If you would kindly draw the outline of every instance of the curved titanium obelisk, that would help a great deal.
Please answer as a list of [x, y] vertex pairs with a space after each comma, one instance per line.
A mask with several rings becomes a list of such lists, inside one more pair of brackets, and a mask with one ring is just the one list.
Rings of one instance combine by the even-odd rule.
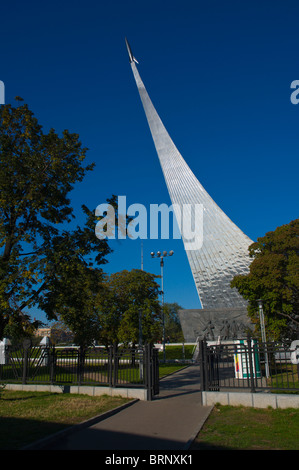
[[203, 239], [202, 246], [198, 249], [189, 249], [183, 237], [184, 244], [202, 308], [211, 309], [244, 308], [247, 304], [237, 291], [229, 286], [234, 275], [248, 273], [250, 261], [248, 254], [248, 247], [252, 242], [226, 215], [218, 206], [209, 195], [197, 179], [175, 146], [164, 126], [153, 105], [138, 72], [136, 65], [137, 62], [132, 53], [130, 46], [126, 40], [131, 66], [160, 162], [172, 204], [177, 206], [202, 204], [203, 208]]

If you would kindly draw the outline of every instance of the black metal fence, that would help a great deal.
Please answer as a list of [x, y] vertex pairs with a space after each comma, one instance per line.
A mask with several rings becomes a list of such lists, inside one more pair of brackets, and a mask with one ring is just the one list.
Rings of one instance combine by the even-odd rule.
[[158, 351], [149, 344], [139, 349], [129, 349], [110, 347], [111, 348], [95, 347], [84, 351], [76, 347], [72, 348], [44, 347], [32, 347], [26, 342], [20, 347], [6, 346], [0, 365], [0, 383], [13, 383], [32, 384], [30, 383], [61, 385], [84, 385], [134, 388], [147, 388], [149, 399], [159, 393], [159, 374]]
[[288, 346], [279, 345], [274, 343], [259, 343], [256, 339], [248, 338], [229, 343], [215, 344], [208, 343], [204, 340], [199, 341], [199, 355], [201, 382], [201, 389], [207, 391], [219, 391], [229, 389], [248, 389], [252, 392], [255, 392], [267, 389], [272, 392], [299, 393], [299, 350], [293, 350]]

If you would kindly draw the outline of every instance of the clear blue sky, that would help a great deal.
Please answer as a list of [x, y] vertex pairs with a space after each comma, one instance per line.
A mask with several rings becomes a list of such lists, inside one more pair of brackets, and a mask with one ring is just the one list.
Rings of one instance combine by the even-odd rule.
[[[124, 38], [127, 37], [140, 64], [139, 71], [154, 104], [176, 145], [199, 180], [221, 208], [252, 240], [298, 217], [298, 177], [299, 107], [290, 103], [291, 82], [299, 78], [298, 54], [299, 48], [299, 1], [254, 0], [248, 1], [154, 0], [150, 2], [126, 0], [102, 1], [15, 1], [1, 4], [1, 44], [0, 79], [5, 83], [6, 103], [14, 103], [14, 96], [22, 96], [46, 130], [52, 127], [59, 133], [66, 128], [79, 134], [83, 145], [89, 148], [87, 160], [96, 162], [96, 168], [71, 194], [79, 224], [82, 203], [93, 209], [113, 194], [127, 196], [128, 204], [170, 203], [169, 197], [130, 67]], [[144, 240], [144, 270], [160, 274], [159, 261], [150, 259], [150, 251], [174, 249], [175, 255], [165, 261], [165, 302], [177, 302], [185, 308], [199, 308], [199, 303], [194, 283], [181, 240]], [[125, 269], [140, 268], [140, 240], [113, 243], [114, 251], [106, 268], [109, 273]]]

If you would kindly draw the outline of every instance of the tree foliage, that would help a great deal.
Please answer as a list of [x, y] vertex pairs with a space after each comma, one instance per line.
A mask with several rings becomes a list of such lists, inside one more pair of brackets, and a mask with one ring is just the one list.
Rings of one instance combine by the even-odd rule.
[[240, 293], [248, 302], [248, 313], [254, 323], [258, 324], [258, 309], [257, 300], [262, 299], [266, 323], [267, 334], [274, 339], [286, 337], [295, 338], [299, 330], [299, 218], [287, 224], [282, 226], [260, 238], [248, 248], [252, 261], [249, 274], [236, 276], [230, 285], [237, 288]]
[[101, 330], [101, 341], [107, 346], [113, 344], [117, 345], [119, 342], [130, 343], [139, 343], [139, 319], [141, 319], [142, 341], [151, 342], [155, 340], [159, 337], [159, 330], [161, 322], [161, 309], [158, 297], [159, 295], [159, 284], [155, 283], [156, 276], [141, 270], [135, 269], [131, 271], [125, 270], [111, 275], [104, 285], [104, 289], [99, 292], [99, 318]]
[[165, 326], [165, 331], [166, 341], [169, 339], [170, 342], [184, 342], [184, 336], [182, 331], [181, 324], [179, 319], [178, 312], [182, 307], [176, 303], [164, 303]]
[[70, 192], [76, 183], [82, 181], [87, 172], [93, 169], [93, 164], [83, 166], [87, 149], [82, 146], [78, 135], [65, 130], [59, 137], [53, 128], [46, 134], [26, 104], [22, 104], [16, 107], [5, 105], [0, 107], [0, 246], [3, 250], [0, 254], [0, 337], [8, 323], [22, 324], [26, 318], [26, 310], [36, 306], [46, 312], [49, 319], [55, 318], [55, 311], [59, 308], [65, 308], [65, 314], [90, 302], [90, 293], [94, 291], [94, 287], [102, 273], [100, 268], [91, 269], [91, 262], [98, 266], [105, 262], [105, 257], [110, 251], [106, 240], [98, 240], [94, 234], [95, 220], [94, 214], [83, 206], [86, 219], [85, 228], [65, 229], [74, 216], [69, 197]]

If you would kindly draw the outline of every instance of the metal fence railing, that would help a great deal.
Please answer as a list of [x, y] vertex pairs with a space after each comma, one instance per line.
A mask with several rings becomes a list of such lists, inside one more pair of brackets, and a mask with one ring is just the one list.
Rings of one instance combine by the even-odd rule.
[[204, 340], [199, 341], [199, 355], [201, 382], [201, 389], [208, 391], [218, 391], [228, 389], [250, 389], [251, 392], [267, 389], [273, 392], [299, 393], [299, 350], [291, 345], [286, 346], [273, 343], [260, 343], [256, 340], [251, 338], [241, 340], [216, 344], [208, 343]]
[[151, 396], [159, 393], [158, 351], [150, 345], [146, 345], [139, 349], [116, 347], [105, 348], [101, 347], [96, 347], [83, 351], [79, 348], [75, 347], [60, 348], [56, 347], [31, 347], [29, 343], [17, 347], [7, 346], [0, 359], [0, 383], [18, 383], [27, 384], [31, 383], [65, 385], [69, 384], [137, 388], [147, 388]]

